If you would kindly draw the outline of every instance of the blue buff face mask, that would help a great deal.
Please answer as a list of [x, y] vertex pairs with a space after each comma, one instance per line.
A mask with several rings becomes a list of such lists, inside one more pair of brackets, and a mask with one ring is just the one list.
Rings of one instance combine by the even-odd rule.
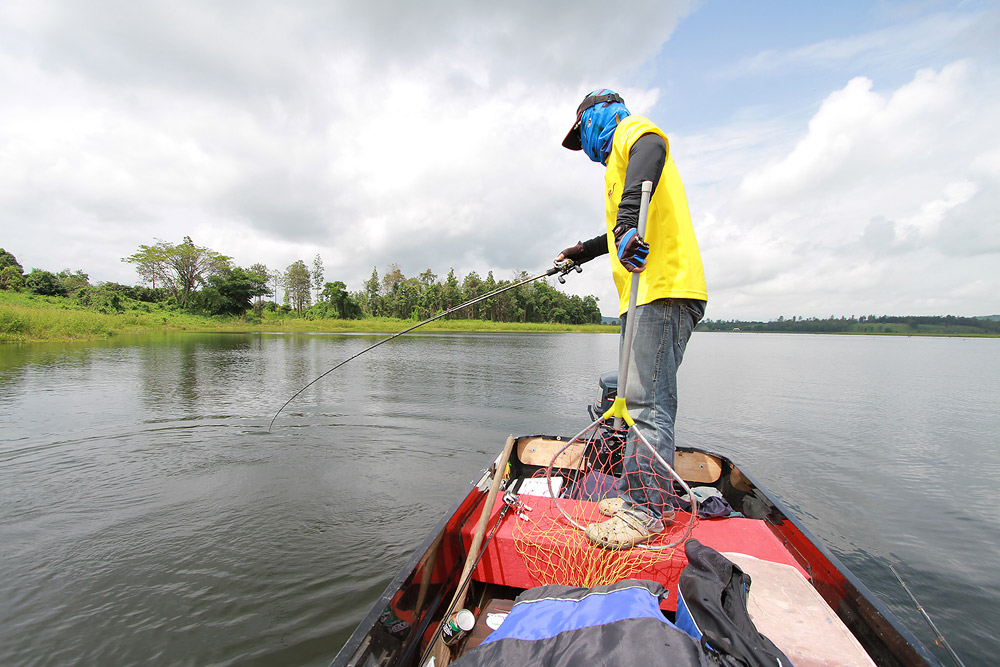
[[[606, 103], [600, 103], [584, 111], [582, 115], [580, 131], [582, 148], [591, 160], [604, 165], [610, 152], [615, 129], [620, 121], [631, 114], [623, 103], [615, 102]], [[605, 89], [593, 93], [590, 95], [602, 95], [611, 92]]]

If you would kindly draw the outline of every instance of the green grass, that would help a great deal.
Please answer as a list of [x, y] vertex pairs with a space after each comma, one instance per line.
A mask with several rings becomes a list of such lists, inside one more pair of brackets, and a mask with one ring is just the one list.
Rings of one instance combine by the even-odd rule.
[[[196, 315], [163, 305], [129, 302], [130, 309], [122, 313], [107, 314], [84, 308], [73, 298], [47, 297], [22, 292], [0, 291], [0, 343], [16, 342], [92, 340], [127, 334], [184, 331], [324, 333], [395, 333], [413, 327], [419, 321], [388, 318], [371, 318], [359, 320], [324, 319], [309, 320], [278, 313], [266, 313], [263, 321], [248, 321], [237, 318]], [[463, 319], [440, 319], [422, 326], [420, 332], [521, 332], [560, 333], [569, 332], [618, 333], [618, 326], [526, 323], [508, 323]], [[898, 323], [863, 323], [854, 325], [846, 334], [913, 336], [995, 336], [970, 327], [929, 324], [914, 326]], [[768, 331], [767, 325], [761, 325], [756, 331]]]
[[[270, 313], [259, 323], [244, 321], [237, 318], [221, 318], [197, 315], [155, 304], [134, 304], [133, 309], [117, 314], [105, 314], [82, 307], [74, 299], [5, 291], [0, 291], [0, 342], [66, 341], [102, 339], [117, 335], [171, 331], [198, 331], [322, 333], [354, 332], [365, 333], [396, 333], [417, 324], [417, 320], [403, 320], [388, 318], [372, 318], [360, 320], [310, 320]], [[441, 319], [421, 327], [421, 331], [458, 332], [587, 332], [618, 333], [617, 326], [516, 323], [502, 323], [474, 320], [449, 320]]]
[[144, 303], [140, 308], [121, 313], [107, 314], [98, 312], [82, 307], [72, 299], [60, 297], [48, 297], [31, 294], [2, 291], [0, 295], [0, 342], [69, 341], [107, 338], [115, 335], [170, 330], [207, 329], [220, 325], [213, 319], [165, 309], [152, 304], [147, 311]]

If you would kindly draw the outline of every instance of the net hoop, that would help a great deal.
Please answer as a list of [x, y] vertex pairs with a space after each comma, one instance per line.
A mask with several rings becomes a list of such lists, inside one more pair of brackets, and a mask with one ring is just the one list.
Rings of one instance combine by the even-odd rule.
[[[697, 518], [698, 508], [696, 497], [688, 485], [676, 472], [656, 451], [641, 432], [636, 427], [631, 427], [629, 431], [634, 433], [656, 461], [665, 468], [673, 479], [684, 491], [690, 500], [691, 508], [688, 522], [682, 535], [676, 540], [667, 544], [658, 544], [654, 545], [646, 543], [638, 544], [633, 547], [650, 550], [664, 550], [673, 548], [686, 541], [692, 533]], [[545, 474], [547, 489], [551, 498], [561, 515], [573, 526], [581, 531], [585, 531], [585, 527], [581, 525], [569, 515], [560, 503], [557, 494], [553, 493], [552, 480], [552, 473], [555, 461], [573, 444], [577, 442], [583, 442], [582, 438], [589, 432], [598, 428], [604, 417], [600, 417], [568, 441], [562, 448], [557, 451], [548, 464]]]

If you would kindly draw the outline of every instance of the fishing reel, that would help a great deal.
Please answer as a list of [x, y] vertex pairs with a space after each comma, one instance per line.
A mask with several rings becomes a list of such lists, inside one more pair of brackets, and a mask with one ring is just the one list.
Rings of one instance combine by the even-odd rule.
[[521, 500], [519, 495], [515, 491], [511, 490], [506, 492], [503, 497], [503, 501], [506, 507], [513, 509], [518, 517], [526, 521], [530, 521], [530, 518], [524, 513], [533, 509], [528, 506]]
[[578, 273], [582, 273], [582, 266], [571, 259], [565, 259], [560, 261], [555, 262], [552, 273], [559, 273], [557, 279], [560, 284], [566, 284], [565, 276], [569, 273], [574, 270]]

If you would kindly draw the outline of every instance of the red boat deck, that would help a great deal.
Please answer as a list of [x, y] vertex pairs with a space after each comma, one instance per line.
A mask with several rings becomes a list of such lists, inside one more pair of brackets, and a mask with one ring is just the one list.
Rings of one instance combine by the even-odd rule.
[[[573, 559], [583, 562], [594, 562], [595, 556], [585, 551], [598, 549], [587, 543], [580, 530], [574, 529], [549, 498], [523, 496], [532, 509], [526, 512], [527, 520], [520, 518], [512, 511], [508, 512], [485, 552], [472, 577], [477, 581], [521, 588], [529, 588], [545, 583], [567, 583], [556, 578], [543, 582], [536, 563], [548, 559], [556, 569]], [[762, 520], [743, 518], [724, 518], [697, 521], [691, 537], [718, 551], [745, 554], [766, 561], [792, 566], [808, 578], [808, 574]], [[634, 553], [626, 578], [650, 579], [663, 584], [670, 592], [663, 606], [667, 610], [675, 610], [677, 603], [677, 586], [680, 573], [688, 562], [681, 546], [655, 553], [645, 549]], [[588, 523], [602, 520], [596, 503], [561, 499], [559, 503], [567, 513]], [[678, 512], [675, 523], [659, 540], [668, 543], [681, 535], [689, 515]], [[479, 514], [475, 514], [462, 528], [462, 538], [465, 548], [469, 549]], [[494, 505], [488, 525], [493, 526], [504, 504], [499, 498]], [[612, 556], [629, 552], [611, 552]]]

